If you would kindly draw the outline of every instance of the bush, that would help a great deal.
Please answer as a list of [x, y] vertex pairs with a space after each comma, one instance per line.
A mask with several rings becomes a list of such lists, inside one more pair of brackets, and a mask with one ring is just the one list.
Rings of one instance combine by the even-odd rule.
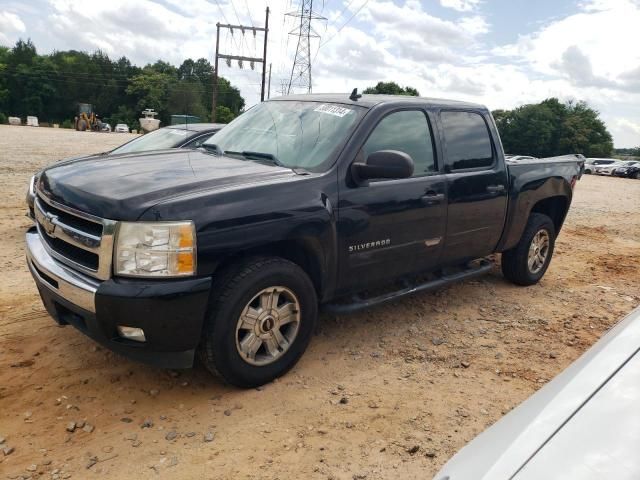
[[1, 112], [0, 113], [0, 124], [6, 124], [7, 122], [7, 118], [5, 114]]
[[68, 120], [64, 120], [60, 126], [61, 128], [65, 128], [70, 129], [74, 128], [72, 121], [67, 119]]

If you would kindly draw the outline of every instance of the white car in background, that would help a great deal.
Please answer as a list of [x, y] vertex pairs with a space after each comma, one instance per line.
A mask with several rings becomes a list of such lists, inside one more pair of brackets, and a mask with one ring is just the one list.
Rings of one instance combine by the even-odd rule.
[[523, 403], [479, 435], [449, 460], [433, 480], [528, 480], [551, 479], [582, 480], [640, 480], [640, 308], [636, 308], [605, 335], [590, 349], [564, 371]]
[[595, 169], [600, 166], [606, 166], [617, 162], [615, 159], [591, 158], [586, 158], [584, 166], [584, 174], [591, 174], [596, 173]]
[[129, 133], [129, 129], [128, 125], [120, 123], [115, 126], [114, 132], [119, 133]]

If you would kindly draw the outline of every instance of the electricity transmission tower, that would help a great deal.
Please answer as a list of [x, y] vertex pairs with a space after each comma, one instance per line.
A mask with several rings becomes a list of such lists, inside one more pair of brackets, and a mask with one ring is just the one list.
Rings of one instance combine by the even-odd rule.
[[285, 14], [289, 16], [300, 19], [299, 26], [293, 30], [288, 34], [298, 37], [296, 52], [289, 82], [287, 89], [287, 94], [291, 93], [292, 88], [302, 89], [311, 94], [312, 88], [311, 57], [311, 38], [320, 38], [311, 25], [312, 20], [326, 20], [326, 18], [319, 15], [313, 11], [313, 0], [300, 0], [300, 7], [298, 11]]

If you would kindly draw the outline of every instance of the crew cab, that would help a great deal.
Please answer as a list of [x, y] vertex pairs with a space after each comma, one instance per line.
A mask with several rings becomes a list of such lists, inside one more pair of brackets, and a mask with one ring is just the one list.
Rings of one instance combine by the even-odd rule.
[[574, 157], [508, 163], [491, 115], [485, 106], [448, 100], [351, 94], [283, 96], [260, 104], [247, 111], [196, 150], [163, 151], [61, 162], [41, 171], [31, 182], [35, 224], [25, 235], [28, 264], [48, 313], [60, 324], [70, 324], [107, 347], [126, 356], [165, 367], [191, 367], [197, 353], [208, 368], [241, 388], [260, 385], [284, 374], [297, 362], [310, 341], [320, 308], [339, 315], [485, 273], [493, 267], [487, 256], [501, 252], [504, 277], [520, 286], [537, 283], [547, 270], [583, 164]]

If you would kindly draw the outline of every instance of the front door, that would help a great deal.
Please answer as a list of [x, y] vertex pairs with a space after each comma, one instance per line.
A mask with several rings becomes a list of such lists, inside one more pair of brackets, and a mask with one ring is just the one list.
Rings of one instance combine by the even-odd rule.
[[364, 157], [378, 150], [398, 150], [409, 154], [414, 162], [414, 172], [412, 177], [404, 179], [371, 181], [366, 185], [348, 187], [341, 191], [338, 209], [339, 275], [338, 288], [342, 290], [357, 290], [373, 284], [385, 283], [395, 277], [430, 269], [438, 264], [445, 233], [447, 210], [447, 191], [445, 177], [438, 172], [431, 127], [425, 112], [419, 109], [395, 111], [385, 116], [372, 131], [359, 153]]

